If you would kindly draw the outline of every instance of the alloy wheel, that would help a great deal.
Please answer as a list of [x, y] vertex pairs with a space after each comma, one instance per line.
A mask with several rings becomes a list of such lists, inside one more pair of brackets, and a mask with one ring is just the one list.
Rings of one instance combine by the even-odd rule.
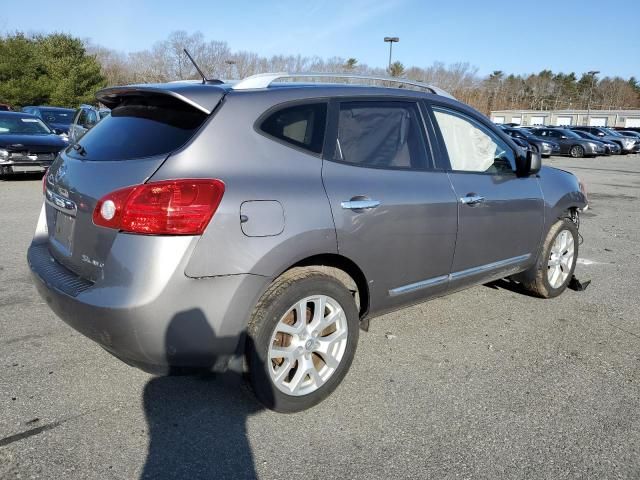
[[571, 233], [567, 230], [562, 230], [556, 237], [552, 246], [548, 262], [547, 278], [549, 283], [552, 288], [556, 289], [562, 286], [566, 280], [573, 266], [575, 249], [574, 246], [574, 239]]
[[584, 155], [584, 151], [582, 147], [578, 146], [575, 146], [571, 148], [570, 153], [573, 158], [579, 158], [583, 156]]
[[317, 390], [326, 383], [339, 366], [346, 349], [349, 332], [345, 313], [337, 301], [326, 295], [314, 295], [303, 299], [294, 304], [281, 318], [274, 329], [268, 349], [268, 368], [272, 382], [278, 390], [293, 396], [307, 395]]

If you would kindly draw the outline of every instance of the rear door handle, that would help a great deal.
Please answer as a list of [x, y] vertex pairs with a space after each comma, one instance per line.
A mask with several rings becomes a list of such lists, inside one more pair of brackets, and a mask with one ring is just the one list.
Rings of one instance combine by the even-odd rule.
[[368, 199], [359, 199], [353, 200], [346, 201], [342, 201], [340, 206], [344, 209], [359, 210], [372, 209], [378, 207], [381, 203], [380, 201]]
[[471, 205], [475, 205], [484, 202], [485, 198], [482, 196], [477, 195], [473, 194], [469, 194], [464, 197], [460, 197], [460, 201], [462, 204]]

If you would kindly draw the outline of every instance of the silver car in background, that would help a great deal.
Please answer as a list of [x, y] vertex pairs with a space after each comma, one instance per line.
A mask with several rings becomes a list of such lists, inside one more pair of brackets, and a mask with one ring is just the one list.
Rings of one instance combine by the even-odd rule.
[[98, 108], [91, 105], [81, 105], [74, 113], [72, 122], [69, 126], [68, 135], [70, 143], [75, 143], [100, 121], [110, 114], [109, 110], [104, 108]]
[[508, 276], [542, 298], [562, 294], [572, 277], [578, 254], [578, 218], [588, 199], [574, 174], [543, 166], [538, 153], [521, 149], [485, 117], [436, 88], [394, 78], [410, 89], [339, 84], [277, 82], [283, 73], [250, 77], [234, 85], [178, 83], [107, 88], [96, 95], [113, 112], [57, 158], [45, 178], [44, 203], [27, 259], [40, 294], [60, 318], [122, 360], [147, 371], [168, 374], [201, 370], [248, 369], [248, 378], [258, 399], [271, 409], [287, 413], [311, 407], [329, 395], [344, 378], [354, 356], [360, 329], [366, 330], [371, 317], [484, 282]]

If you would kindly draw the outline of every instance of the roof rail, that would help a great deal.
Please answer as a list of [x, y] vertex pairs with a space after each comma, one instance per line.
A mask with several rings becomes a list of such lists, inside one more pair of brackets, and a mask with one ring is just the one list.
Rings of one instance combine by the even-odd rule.
[[232, 86], [232, 90], [243, 90], [267, 88], [276, 80], [286, 78], [334, 78], [347, 79], [368, 80], [385, 81], [422, 88], [439, 95], [450, 98], [455, 99], [451, 94], [437, 87], [424, 83], [402, 78], [339, 73], [320, 73], [316, 72], [300, 73], [295, 73], [279, 72], [277, 73], [263, 73], [254, 75], [247, 77]]

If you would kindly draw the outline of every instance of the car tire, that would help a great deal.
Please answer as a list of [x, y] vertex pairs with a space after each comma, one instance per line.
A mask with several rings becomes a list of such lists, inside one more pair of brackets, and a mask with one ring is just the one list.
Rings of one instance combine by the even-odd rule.
[[302, 267], [290, 270], [274, 281], [261, 298], [255, 308], [248, 327], [246, 358], [249, 372], [248, 379], [257, 398], [266, 407], [277, 412], [291, 413], [307, 409], [319, 403], [331, 394], [347, 374], [355, 353], [359, 332], [359, 314], [353, 296], [346, 286], [335, 278], [312, 267]]
[[573, 146], [572, 146], [569, 152], [570, 156], [574, 158], [582, 158], [585, 156], [583, 147], [579, 145], [575, 145]]
[[530, 292], [542, 298], [552, 298], [561, 294], [567, 287], [574, 273], [578, 255], [578, 229], [574, 222], [566, 218], [556, 222], [550, 229], [547, 235], [540, 255], [535, 265], [528, 271], [524, 273], [523, 286]]

